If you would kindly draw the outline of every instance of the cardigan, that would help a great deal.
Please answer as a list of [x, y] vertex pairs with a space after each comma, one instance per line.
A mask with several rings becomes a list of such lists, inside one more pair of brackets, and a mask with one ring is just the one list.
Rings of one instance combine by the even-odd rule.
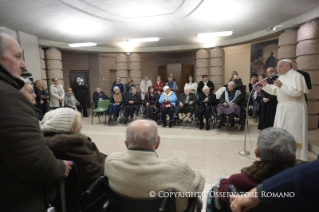
[[[108, 181], [111, 187], [117, 192], [128, 197], [135, 198], [145, 198], [150, 199], [149, 192], [154, 191], [157, 197], [170, 188], [174, 189], [175, 192], [200, 192], [203, 190], [205, 181], [203, 176], [197, 171], [188, 166], [186, 162], [181, 161], [176, 158], [158, 158], [158, 157], [155, 151], [147, 150], [146, 151], [140, 150], [128, 150], [126, 156], [122, 153], [112, 153], [105, 159], [105, 174], [108, 178]], [[188, 202], [188, 198], [176, 197], [176, 211], [179, 212], [183, 211], [187, 208]], [[197, 206], [201, 206], [201, 201], [199, 197]], [[159, 191], [163, 191], [159, 195]]]

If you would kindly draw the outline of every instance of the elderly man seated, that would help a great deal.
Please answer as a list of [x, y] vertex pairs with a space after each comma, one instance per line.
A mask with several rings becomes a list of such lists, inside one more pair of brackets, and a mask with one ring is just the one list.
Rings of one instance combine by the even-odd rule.
[[126, 117], [124, 117], [125, 121], [127, 121], [129, 117], [133, 120], [134, 113], [135, 111], [138, 107], [141, 102], [141, 95], [136, 92], [136, 88], [134, 87], [130, 87], [131, 93], [127, 95], [126, 100], [126, 107], [125, 111]]
[[[143, 199], [148, 199], [150, 191], [154, 191], [157, 197], [161, 194], [160, 190], [164, 192], [171, 188], [176, 192], [202, 192], [204, 185], [204, 177], [197, 171], [195, 171], [185, 163], [175, 158], [160, 159], [157, 154], [156, 151], [160, 144], [160, 137], [158, 134], [157, 125], [154, 121], [148, 120], [136, 120], [128, 125], [126, 132], [126, 137], [125, 144], [128, 150], [126, 155], [119, 153], [112, 153], [106, 158], [105, 167], [105, 174], [108, 178], [109, 185], [117, 192], [127, 197]], [[180, 212], [186, 210], [188, 203], [188, 197], [180, 197], [176, 196], [176, 211]], [[200, 211], [202, 204], [200, 198], [198, 198], [197, 206]]]
[[228, 120], [227, 126], [229, 127], [233, 127], [235, 123], [234, 122], [234, 116], [236, 115], [240, 116], [240, 104], [244, 101], [244, 97], [242, 95], [240, 90], [235, 90], [236, 86], [236, 85], [233, 81], [229, 82], [227, 88], [224, 92], [220, 98], [220, 103], [217, 108], [217, 120], [216, 125], [215, 123], [216, 128], [220, 128], [223, 122], [224, 115], [229, 115]]
[[172, 127], [174, 113], [174, 109], [176, 105], [176, 102], [177, 98], [175, 94], [175, 92], [171, 91], [170, 87], [168, 86], [164, 86], [163, 91], [164, 91], [161, 96], [159, 100], [160, 105], [161, 103], [161, 107], [162, 117], [163, 127], [166, 127], [167, 125], [166, 117], [168, 113], [169, 114], [170, 124], [169, 122], [169, 127]]
[[[264, 181], [264, 180], [273, 176], [279, 173], [296, 165], [296, 157], [295, 153], [297, 148], [296, 142], [293, 136], [287, 131], [283, 129], [279, 128], [274, 128], [273, 127], [262, 130], [258, 138], [257, 145], [254, 152], [255, 152], [256, 157], [260, 158], [260, 161], [255, 161], [251, 166], [241, 169], [241, 173], [232, 175], [223, 179], [221, 179], [220, 183], [219, 192], [227, 192], [230, 185], [234, 185], [238, 190], [244, 191], [248, 191]], [[224, 197], [220, 198], [222, 205], [226, 206], [228, 199]]]
[[216, 95], [210, 92], [211, 90], [208, 86], [204, 86], [202, 89], [202, 93], [199, 94], [199, 97], [197, 101], [198, 107], [195, 113], [196, 118], [200, 121], [200, 125], [199, 128], [200, 130], [203, 129], [204, 125], [203, 120], [205, 116], [206, 122], [206, 130], [209, 130], [210, 128], [210, 121], [212, 114], [212, 106], [213, 106], [218, 103], [218, 100], [216, 100]]
[[192, 87], [185, 87], [184, 89], [184, 93], [180, 94], [180, 95], [177, 101], [176, 111], [176, 115], [177, 113], [179, 117], [179, 122], [182, 122], [183, 117], [182, 114], [184, 113], [188, 114], [186, 116], [186, 123], [190, 123], [189, 119], [195, 107], [195, 103], [197, 99], [197, 98], [196, 94], [192, 93], [191, 92]]

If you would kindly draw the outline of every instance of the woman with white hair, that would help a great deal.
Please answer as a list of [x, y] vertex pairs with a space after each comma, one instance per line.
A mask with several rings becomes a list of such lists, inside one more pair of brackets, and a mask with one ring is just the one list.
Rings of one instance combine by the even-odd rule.
[[161, 116], [163, 124], [163, 127], [166, 127], [167, 125], [166, 117], [168, 113], [169, 115], [170, 122], [169, 125], [170, 129], [172, 126], [174, 113], [174, 109], [176, 105], [176, 102], [177, 98], [174, 91], [171, 91], [171, 90], [169, 86], [164, 86], [163, 91], [164, 91], [161, 96], [159, 100], [159, 102], [161, 105], [161, 111], [162, 115]]
[[224, 117], [226, 115], [230, 116], [228, 117], [227, 126], [229, 127], [233, 127], [235, 123], [234, 124], [234, 119], [235, 115], [240, 115], [240, 105], [244, 100], [244, 98], [240, 90], [235, 90], [236, 86], [236, 84], [232, 81], [230, 82], [229, 82], [226, 90], [219, 99], [220, 103], [217, 108], [217, 120], [216, 125], [215, 123], [216, 128], [220, 128], [222, 126]]
[[98, 87], [97, 89], [96, 87], [96, 91], [93, 93], [93, 100], [96, 108], [98, 105], [98, 101], [101, 100], [106, 100], [110, 98], [101, 90], [102, 89]]
[[206, 122], [206, 130], [209, 130], [210, 128], [210, 121], [212, 114], [212, 108], [216, 103], [217, 105], [218, 100], [216, 99], [216, 95], [210, 92], [210, 87], [206, 86], [205, 85], [202, 89], [202, 93], [200, 93], [197, 101], [198, 107], [195, 113], [196, 118], [200, 121], [200, 125], [199, 127], [200, 131], [202, 128], [203, 130], [204, 124], [203, 120], [205, 116]]
[[184, 87], [184, 93], [181, 93], [177, 101], [176, 112], [177, 115], [178, 113], [179, 121], [180, 122], [182, 122], [183, 117], [183, 113], [187, 114], [185, 122], [188, 123], [190, 123], [189, 119], [195, 107], [195, 103], [197, 99], [197, 96], [193, 93], [191, 93], [192, 87], [187, 87]]
[[124, 96], [123, 96], [119, 87], [115, 86], [113, 89], [114, 94], [112, 95], [110, 99], [109, 112], [109, 122], [114, 121], [116, 121], [119, 115], [120, 107], [120, 106], [124, 104], [125, 100]]

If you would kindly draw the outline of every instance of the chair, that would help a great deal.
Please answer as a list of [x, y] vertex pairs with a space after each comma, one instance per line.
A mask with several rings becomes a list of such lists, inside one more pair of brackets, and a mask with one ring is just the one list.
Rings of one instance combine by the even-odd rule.
[[209, 192], [208, 194], [206, 208], [206, 212], [221, 212], [222, 210], [222, 206], [219, 198], [218, 195], [215, 195], [218, 193], [219, 189], [217, 186], [214, 186]]
[[104, 124], [106, 124], [106, 111], [108, 110], [109, 104], [109, 100], [99, 100], [98, 102], [98, 106], [97, 108], [92, 110], [92, 120], [91, 124], [93, 125], [93, 121], [94, 113], [97, 113], [97, 115], [100, 122], [99, 113], [103, 112], [102, 113], [104, 112], [105, 120]]
[[[175, 199], [174, 195], [170, 195], [170, 197], [166, 197], [149, 199], [136, 199], [127, 197], [120, 194], [113, 190], [108, 184], [108, 180], [106, 176], [102, 176], [96, 180], [88, 190], [84, 192], [82, 196], [83, 197], [82, 202], [84, 198], [91, 199], [91, 197], [99, 187], [106, 187], [107, 200], [104, 204], [100, 205], [101, 211], [114, 212], [123, 212], [121, 211], [129, 212], [154, 211], [154, 212], [158, 211], [165, 212], [175, 212], [176, 210], [175, 203]], [[197, 198], [190, 198], [188, 206], [185, 212], [194, 212], [196, 206]], [[173, 192], [173, 189], [170, 189], [166, 192]]]

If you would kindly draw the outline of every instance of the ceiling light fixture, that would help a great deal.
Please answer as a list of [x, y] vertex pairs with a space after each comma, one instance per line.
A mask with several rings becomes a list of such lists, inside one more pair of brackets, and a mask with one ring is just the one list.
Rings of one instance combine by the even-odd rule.
[[212, 37], [227, 36], [231, 36], [233, 33], [233, 31], [224, 31], [222, 32], [205, 33], [201, 33], [197, 34], [197, 37], [202, 38]]
[[136, 43], [143, 42], [156, 42], [160, 40], [160, 38], [156, 37], [152, 37], [148, 38], [145, 38], [131, 39], [126, 40], [129, 42], [138, 42]]
[[79, 43], [67, 44], [71, 47], [82, 47], [95, 46], [98, 44], [96, 43], [91, 42], [87, 42], [85, 43]]

